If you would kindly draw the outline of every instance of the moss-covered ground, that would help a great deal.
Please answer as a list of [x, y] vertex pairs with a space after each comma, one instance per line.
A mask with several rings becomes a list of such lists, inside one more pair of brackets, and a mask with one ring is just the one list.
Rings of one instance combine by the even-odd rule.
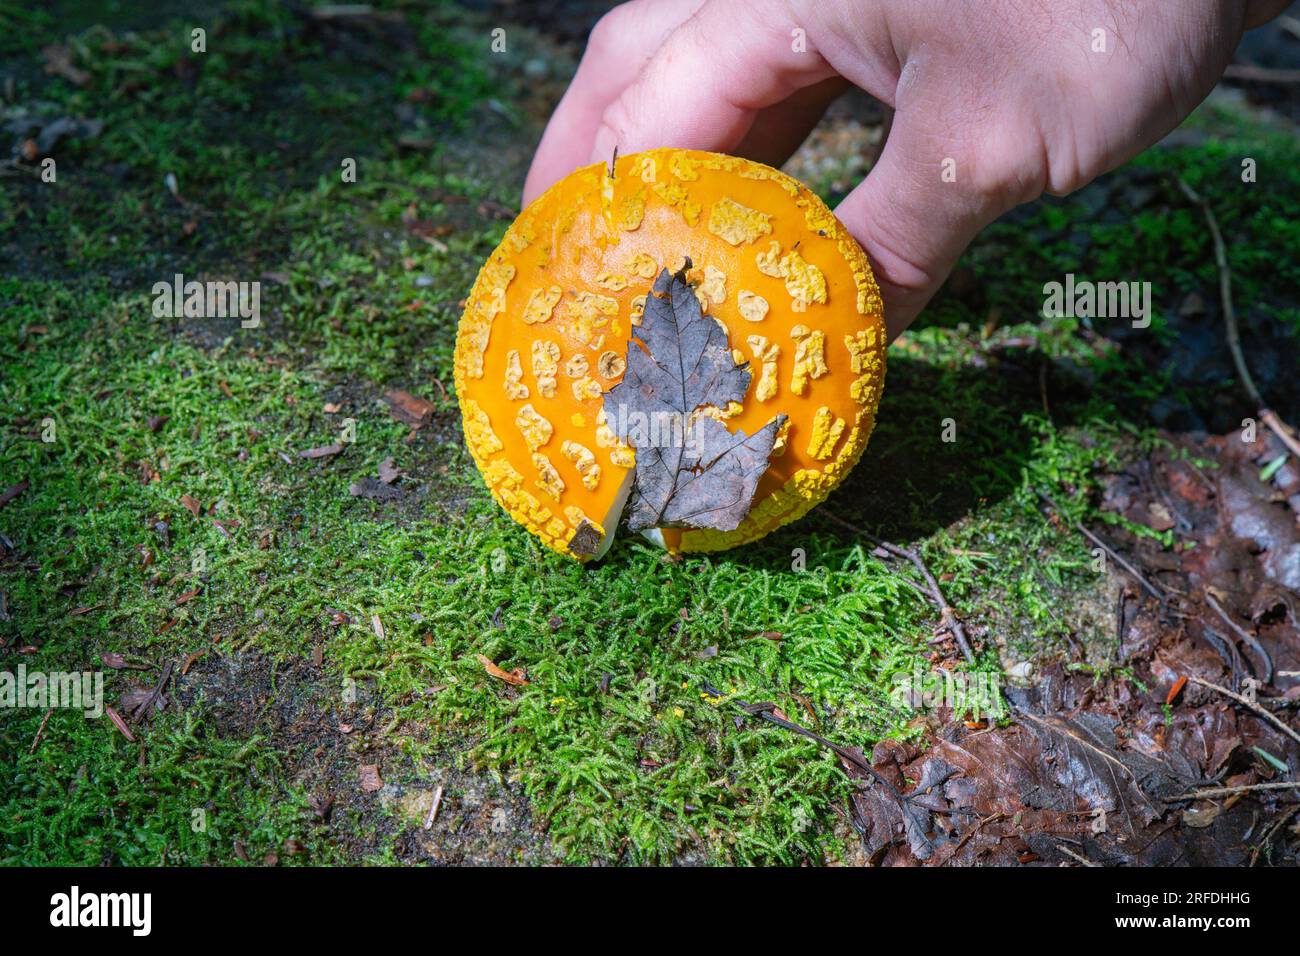
[[[741, 552], [678, 560], [631, 540], [585, 569], [545, 551], [491, 503], [461, 442], [449, 361], [460, 299], [511, 217], [538, 118], [564, 77], [565, 52], [513, 27], [507, 54], [490, 53], [490, 23], [455, 7], [403, 7], [407, 28], [326, 28], [270, 0], [121, 6], [106, 15], [71, 4], [0, 6], [5, 111], [103, 120], [99, 136], [61, 142], [53, 184], [29, 161], [0, 168], [0, 489], [30, 483], [0, 510], [0, 669], [105, 670], [108, 705], [175, 665], [166, 709], [121, 731], [70, 709], [0, 711], [0, 863], [65, 864], [420, 862], [828, 863], [852, 858], [853, 837], [840, 814], [849, 785], [833, 754], [702, 694], [706, 682], [746, 701], [766, 701], [845, 746], [924, 735], [926, 718], [890, 701], [899, 674], [969, 666], [933, 634], [937, 616], [908, 567], [881, 558], [826, 513], [922, 552], [980, 645], [983, 671], [1105, 639], [1105, 587], [1086, 542], [1040, 508], [1040, 489], [1076, 518], [1096, 520], [1096, 491], [1105, 474], [1160, 440], [1155, 424], [1218, 427], [1235, 408], [1231, 382], [1204, 389], [1190, 367], [1222, 356], [1187, 343], [1176, 318], [1192, 292], [1215, 309], [1215, 274], [1203, 222], [1168, 180], [1177, 171], [1211, 199], [1230, 237], [1241, 311], [1283, 346], [1300, 339], [1300, 152], [1294, 134], [1229, 100], [1205, 108], [1168, 144], [1074, 198], [1034, 204], [987, 231], [918, 329], [894, 347], [877, 432], [857, 472], [820, 512]], [[1042, 318], [1043, 283], [1067, 274], [1153, 282], [1156, 320], [1145, 333]], [[262, 322], [154, 317], [152, 285], [174, 275], [262, 282]], [[400, 500], [377, 502], [348, 492], [390, 457], [403, 472]], [[429, 424], [412, 433], [382, 398], [398, 388], [435, 403]], [[49, 43], [65, 43], [85, 85], [42, 70]], [[335, 442], [346, 428], [356, 433], [340, 454], [311, 460], [297, 453]], [[515, 687], [486, 674], [480, 655], [529, 680]], [[1241, 157], [1258, 160], [1259, 183], [1241, 183]], [[444, 802], [429, 829], [421, 823], [437, 786]], [[151, 670], [103, 668], [113, 653]], [[192, 28], [206, 29], [206, 53], [190, 52]]]

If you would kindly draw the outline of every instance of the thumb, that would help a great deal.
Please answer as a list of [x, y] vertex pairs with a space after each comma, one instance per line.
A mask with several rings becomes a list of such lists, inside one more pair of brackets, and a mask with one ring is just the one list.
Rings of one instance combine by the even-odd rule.
[[1019, 200], [1020, 189], [986, 188], [979, 173], [947, 153], [942, 135], [918, 128], [909, 115], [897, 111], [881, 155], [869, 174], [834, 211], [866, 251], [880, 288], [890, 340], [905, 330], [937, 291], [976, 234]]
[[590, 162], [608, 162], [616, 146], [622, 155], [660, 146], [729, 151], [741, 143], [760, 111], [788, 99], [792, 93], [836, 75], [823, 58], [800, 39], [803, 31], [789, 17], [786, 4], [777, 0], [708, 0], [695, 14], [675, 29], [621, 94], [606, 108], [595, 136]]

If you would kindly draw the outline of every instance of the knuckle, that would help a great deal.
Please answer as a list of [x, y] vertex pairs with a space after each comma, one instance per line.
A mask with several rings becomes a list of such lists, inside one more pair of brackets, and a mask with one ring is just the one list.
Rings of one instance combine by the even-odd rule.
[[1042, 137], [1015, 124], [996, 123], [973, 152], [970, 163], [972, 188], [978, 196], [1001, 212], [1038, 198], [1049, 187], [1049, 169], [1046, 149]]
[[621, 38], [625, 36], [626, 19], [628, 14], [628, 5], [620, 5], [603, 14], [594, 25], [588, 37], [587, 48], [589, 52], [613, 52], [621, 46]]
[[621, 144], [625, 144], [629, 134], [634, 127], [633, 113], [628, 102], [628, 96], [625, 90], [623, 95], [618, 96], [606, 109], [601, 118], [598, 140], [603, 136], [607, 136], [610, 141]]

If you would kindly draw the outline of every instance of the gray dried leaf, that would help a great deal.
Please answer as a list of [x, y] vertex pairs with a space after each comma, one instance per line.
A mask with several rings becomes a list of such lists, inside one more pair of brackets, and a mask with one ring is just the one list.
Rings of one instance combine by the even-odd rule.
[[627, 349], [627, 369], [621, 382], [604, 395], [606, 421], [618, 438], [636, 449], [634, 488], [625, 513], [630, 530], [660, 527], [707, 528], [733, 531], [749, 512], [758, 481], [766, 471], [772, 447], [785, 416], [778, 416], [752, 436], [734, 431], [701, 410], [726, 408], [731, 402], [742, 402], [751, 380], [747, 365], [734, 362], [725, 329], [717, 320], [703, 315], [698, 301], [685, 276], [692, 263], [687, 259], [682, 270], [672, 276], [663, 269], [647, 298], [642, 321]]

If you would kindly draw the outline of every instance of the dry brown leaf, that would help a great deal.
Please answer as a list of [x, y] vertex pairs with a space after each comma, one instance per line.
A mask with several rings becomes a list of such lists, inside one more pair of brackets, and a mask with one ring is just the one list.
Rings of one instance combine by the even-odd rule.
[[380, 463], [378, 471], [378, 480], [383, 483], [390, 485], [400, 476], [401, 472], [395, 465], [394, 459], [390, 457]]
[[483, 654], [475, 655], [489, 675], [515, 686], [523, 686], [530, 683], [523, 675], [523, 671], [517, 668], [512, 672], [505, 671]]
[[418, 398], [403, 390], [395, 390], [384, 396], [392, 408], [392, 415], [395, 420], [419, 428], [429, 423], [436, 408], [434, 404], [426, 399]]
[[134, 737], [123, 718], [110, 706], [105, 706], [104, 710], [109, 719], [128, 741], [132, 742], [136, 741]]
[[79, 87], [85, 87], [91, 80], [91, 74], [73, 64], [73, 52], [69, 46], [60, 44], [51, 44], [42, 48], [42, 54], [45, 61], [44, 72], [50, 75], [59, 76]]
[[299, 458], [312, 459], [330, 457], [338, 454], [343, 451], [343, 445], [335, 442], [334, 444], [312, 448], [299, 452]]

